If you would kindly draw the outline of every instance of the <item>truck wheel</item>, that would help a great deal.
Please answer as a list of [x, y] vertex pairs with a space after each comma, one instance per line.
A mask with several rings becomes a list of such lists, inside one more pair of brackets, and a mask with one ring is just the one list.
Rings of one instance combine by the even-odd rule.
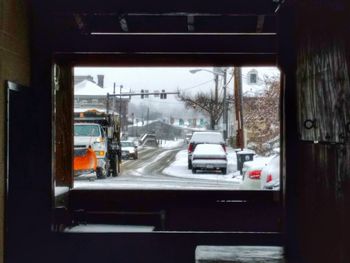
[[107, 175], [107, 173], [106, 169], [104, 169], [101, 167], [97, 167], [96, 169], [96, 173], [97, 179], [105, 179]]

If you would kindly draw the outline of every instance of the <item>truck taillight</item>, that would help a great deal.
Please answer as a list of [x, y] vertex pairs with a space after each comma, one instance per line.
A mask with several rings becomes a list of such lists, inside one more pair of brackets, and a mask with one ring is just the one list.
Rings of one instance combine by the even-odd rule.
[[194, 146], [191, 142], [188, 147], [188, 152], [191, 152], [189, 153], [193, 152], [194, 148]]
[[260, 179], [261, 174], [261, 170], [251, 170], [253, 171], [249, 171], [248, 175], [250, 179]]
[[268, 183], [272, 181], [272, 176], [273, 175], [269, 174], [266, 179], [267, 184]]

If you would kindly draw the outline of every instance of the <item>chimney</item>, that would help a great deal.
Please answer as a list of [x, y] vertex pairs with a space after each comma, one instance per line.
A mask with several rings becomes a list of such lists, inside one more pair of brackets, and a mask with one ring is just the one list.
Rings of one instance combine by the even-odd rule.
[[97, 85], [100, 86], [102, 89], [104, 86], [104, 75], [97, 75], [97, 80], [98, 78]]

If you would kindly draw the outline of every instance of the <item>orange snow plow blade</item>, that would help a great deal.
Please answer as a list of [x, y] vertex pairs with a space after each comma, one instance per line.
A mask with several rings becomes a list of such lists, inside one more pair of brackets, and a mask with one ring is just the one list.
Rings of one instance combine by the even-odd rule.
[[91, 173], [96, 171], [97, 161], [96, 155], [94, 151], [89, 147], [90, 148], [75, 148], [74, 151], [74, 175], [77, 176], [87, 173]]

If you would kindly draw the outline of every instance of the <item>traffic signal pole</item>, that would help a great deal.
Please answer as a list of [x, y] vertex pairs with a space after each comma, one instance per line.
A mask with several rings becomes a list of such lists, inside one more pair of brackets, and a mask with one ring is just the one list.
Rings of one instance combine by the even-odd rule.
[[[132, 93], [116, 94], [108, 94], [109, 97], [129, 97], [133, 96], [150, 95], [159, 95], [163, 93], [158, 92], [148, 93], [143, 93], [139, 92], [141, 93]], [[164, 92], [163, 94], [170, 95], [178, 95], [181, 93], [177, 92]]]

